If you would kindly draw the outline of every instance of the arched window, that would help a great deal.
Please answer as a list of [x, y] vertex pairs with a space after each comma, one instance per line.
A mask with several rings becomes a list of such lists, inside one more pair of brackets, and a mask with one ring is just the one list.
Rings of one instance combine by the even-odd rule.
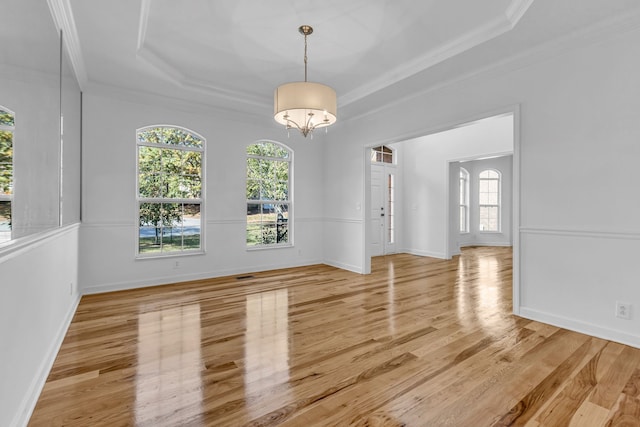
[[379, 146], [371, 149], [371, 161], [378, 163], [386, 163], [393, 164], [394, 161], [393, 156], [393, 150], [386, 146]]
[[0, 107], [0, 243], [11, 240], [13, 187], [14, 178], [13, 169], [13, 138], [15, 127], [15, 116], [13, 112], [1, 106]]
[[463, 168], [460, 168], [459, 185], [459, 196], [460, 226], [459, 231], [463, 233], [469, 232], [469, 174], [467, 170]]
[[252, 248], [290, 245], [292, 241], [290, 215], [292, 211], [291, 188], [292, 151], [278, 143], [267, 141], [260, 141], [247, 146], [247, 170], [246, 189], [247, 209], [246, 246]]
[[183, 128], [172, 126], [152, 126], [137, 130], [137, 163], [138, 171], [137, 188], [139, 225], [138, 230], [138, 252], [139, 256], [180, 255], [191, 252], [202, 253], [204, 195], [203, 182], [205, 139], [196, 133]]
[[500, 214], [501, 192], [501, 176], [499, 172], [495, 170], [490, 169], [480, 172], [479, 177], [479, 230], [483, 231], [500, 232]]

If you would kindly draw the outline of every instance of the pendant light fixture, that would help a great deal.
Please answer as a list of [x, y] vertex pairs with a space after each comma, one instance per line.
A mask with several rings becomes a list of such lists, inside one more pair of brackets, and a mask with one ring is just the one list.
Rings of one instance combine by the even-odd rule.
[[313, 33], [313, 28], [307, 25], [299, 26], [299, 31], [304, 37], [304, 82], [297, 82], [285, 83], [276, 89], [274, 95], [274, 119], [288, 129], [295, 128], [299, 130], [304, 137], [312, 133], [314, 129], [329, 126], [336, 122], [337, 103], [335, 90], [328, 86], [318, 83], [307, 81], [307, 36]]

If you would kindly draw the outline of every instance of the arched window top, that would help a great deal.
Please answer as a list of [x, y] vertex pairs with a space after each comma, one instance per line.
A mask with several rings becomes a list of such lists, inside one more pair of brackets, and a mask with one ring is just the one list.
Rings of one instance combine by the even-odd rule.
[[492, 169], [488, 169], [481, 172], [480, 173], [479, 178], [482, 179], [500, 179], [500, 172], [496, 170]]
[[371, 150], [371, 161], [378, 163], [387, 163], [391, 164], [394, 163], [393, 155], [394, 151], [393, 149], [387, 146], [381, 145], [382, 146], [373, 147]]
[[253, 157], [280, 159], [290, 159], [291, 151], [288, 147], [283, 144], [273, 141], [262, 140], [247, 145], [247, 155]]
[[469, 173], [465, 168], [461, 167], [460, 170], [460, 178], [464, 179], [468, 179], [469, 175]]
[[192, 131], [181, 127], [165, 125], [155, 125], [153, 126], [145, 127], [137, 130], [138, 143], [147, 145], [160, 144], [173, 145], [171, 146], [190, 148], [203, 148], [205, 141], [203, 137]]
[[0, 105], [0, 126], [4, 127], [5, 128], [14, 128], [15, 124], [15, 113], [8, 109]]

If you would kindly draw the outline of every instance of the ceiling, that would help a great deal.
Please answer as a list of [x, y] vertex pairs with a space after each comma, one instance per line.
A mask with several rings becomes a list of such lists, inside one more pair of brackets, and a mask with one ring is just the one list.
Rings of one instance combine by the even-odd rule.
[[226, 1], [204, 0], [48, 0], [65, 32], [75, 67], [83, 88], [100, 87], [152, 93], [188, 100], [210, 106], [259, 114], [271, 113], [273, 89], [284, 82], [304, 80], [304, 40], [297, 30], [301, 24], [312, 25], [315, 31], [308, 39], [309, 79], [333, 86], [338, 94], [339, 121], [341, 110], [353, 115], [368, 105], [367, 99], [384, 100], [415, 89], [414, 84], [431, 85], [476, 70], [577, 34], [602, 22], [617, 22], [640, 15], [640, 2], [633, 0], [339, 0], [242, 0]]

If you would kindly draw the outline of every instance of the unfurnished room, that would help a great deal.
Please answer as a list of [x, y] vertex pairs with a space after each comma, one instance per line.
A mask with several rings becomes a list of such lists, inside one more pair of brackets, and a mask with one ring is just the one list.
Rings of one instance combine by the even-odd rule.
[[640, 426], [640, 182], [634, 171], [640, 158], [640, 3], [636, 0], [395, 0], [235, 0], [3, 0], [0, 31], [0, 426], [129, 426], [146, 427], [213, 426], [477, 427], [484, 426]]

